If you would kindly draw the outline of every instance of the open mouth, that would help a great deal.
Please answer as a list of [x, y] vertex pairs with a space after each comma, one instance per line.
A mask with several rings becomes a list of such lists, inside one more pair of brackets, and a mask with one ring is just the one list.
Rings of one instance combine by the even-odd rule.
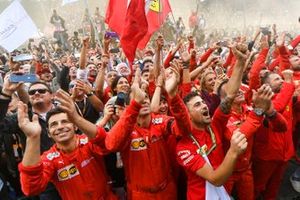
[[209, 117], [209, 111], [207, 110], [203, 112], [202, 111], [202, 115], [206, 117]]

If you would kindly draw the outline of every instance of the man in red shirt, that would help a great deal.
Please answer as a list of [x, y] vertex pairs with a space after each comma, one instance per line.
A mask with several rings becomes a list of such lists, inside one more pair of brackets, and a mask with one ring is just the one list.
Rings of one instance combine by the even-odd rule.
[[[18, 104], [18, 119], [20, 127], [27, 137], [27, 144], [22, 162], [19, 166], [22, 189], [26, 195], [32, 195], [40, 193], [46, 186], [49, 181], [53, 182], [63, 199], [81, 200], [85, 199], [100, 200], [112, 200], [116, 199], [107, 184], [108, 178], [105, 172], [102, 155], [108, 152], [105, 146], [106, 133], [103, 128], [98, 127], [84, 119], [77, 113], [74, 103], [70, 98], [68, 94], [62, 91], [57, 92], [56, 100], [60, 102], [59, 109], [54, 109], [47, 114], [47, 119], [49, 131], [49, 136], [55, 141], [55, 145], [51, 149], [40, 156], [40, 140], [41, 128], [39, 124], [37, 115], [34, 115], [32, 123], [28, 118], [26, 104]], [[138, 107], [144, 98], [136, 94], [132, 103], [125, 112], [124, 117], [117, 122], [122, 124], [122, 129], [126, 131], [130, 124], [125, 124], [138, 114], [134, 111], [134, 107]], [[75, 124], [86, 134], [82, 136], [75, 135], [75, 128]]]
[[[211, 199], [217, 196], [218, 199], [230, 199], [224, 188], [220, 189], [213, 186], [222, 186], [227, 180], [231, 174], [238, 157], [247, 147], [247, 140], [242, 130], [236, 130], [231, 138], [231, 145], [225, 156], [223, 151], [222, 142], [223, 135], [226, 130], [226, 125], [230, 116], [231, 105], [238, 91], [241, 84], [242, 75], [244, 70], [247, 57], [246, 52], [246, 46], [240, 44], [233, 48], [233, 51], [237, 59], [232, 75], [225, 88], [225, 94], [226, 94], [216, 111], [211, 121], [208, 111], [208, 107], [197, 93], [192, 93], [183, 98], [189, 111], [192, 124], [192, 131], [189, 136], [184, 136], [179, 142], [177, 146], [177, 158], [179, 162], [186, 170], [188, 178], [188, 191], [187, 196], [189, 200]], [[252, 118], [249, 118], [250, 123], [255, 124], [259, 124], [259, 118], [254, 114]], [[216, 191], [212, 191], [212, 185], [215, 190], [221, 190], [222, 196], [218, 196]], [[268, 94], [268, 91], [262, 90], [264, 91], [260, 93], [259, 98], [263, 98], [262, 95]]]
[[286, 70], [282, 72], [285, 82], [280, 75], [274, 72], [266, 73], [262, 80], [262, 84], [269, 84], [275, 94], [272, 99], [272, 102], [276, 111], [284, 116], [287, 122], [287, 128], [286, 132], [272, 131], [267, 132], [263, 131], [259, 131], [256, 135], [253, 148], [253, 169], [255, 193], [255, 197], [259, 197], [260, 195], [265, 199], [275, 199], [279, 190], [280, 184], [288, 162], [294, 154], [294, 150], [292, 138], [292, 128], [293, 116], [292, 97], [295, 90], [295, 87], [292, 81], [293, 74], [291, 70]]
[[[112, 128], [111, 133], [107, 135], [106, 142], [106, 147], [112, 151], [120, 151], [124, 165], [127, 183], [128, 199], [131, 200], [150, 199], [161, 200], [177, 200], [177, 191], [171, 161], [171, 157], [175, 149], [171, 149], [167, 142], [173, 135], [178, 136], [182, 134], [187, 133], [190, 126], [187, 112], [183, 102], [177, 93], [178, 86], [180, 77], [178, 65], [170, 67], [171, 72], [166, 81], [165, 86], [166, 93], [168, 94], [168, 100], [170, 111], [173, 117], [151, 113], [150, 108], [150, 101], [148, 97], [145, 98], [142, 104], [136, 107], [136, 111], [138, 111], [138, 117], [122, 124], [117, 124]], [[133, 97], [137, 94], [146, 94], [139, 88], [140, 72], [139, 67], [136, 71], [132, 88], [134, 92]], [[133, 126], [131, 130], [121, 131], [124, 125], [129, 123]], [[162, 87], [162, 85], [156, 85], [156, 87]]]
[[[231, 194], [234, 187], [239, 199], [248, 200], [254, 200], [254, 187], [252, 169], [251, 164], [252, 166], [251, 158], [252, 160], [252, 151], [254, 136], [258, 129], [261, 129], [265, 132], [272, 131], [285, 132], [287, 129], [287, 123], [285, 119], [281, 114], [276, 112], [276, 111], [271, 103], [271, 98], [273, 94], [271, 89], [268, 85], [263, 85], [258, 89], [258, 93], [264, 91], [264, 90], [268, 91], [269, 96], [265, 96], [267, 100], [262, 100], [257, 97], [257, 92], [254, 92], [253, 99], [253, 106], [247, 106], [245, 100], [244, 93], [240, 90], [233, 103], [225, 134], [226, 146], [229, 146], [230, 140], [235, 130], [239, 129], [246, 137], [248, 142], [248, 146], [244, 154], [240, 156], [234, 169], [233, 173], [228, 180], [225, 185], [225, 187], [229, 194]], [[262, 108], [267, 111], [265, 113], [260, 110]]]

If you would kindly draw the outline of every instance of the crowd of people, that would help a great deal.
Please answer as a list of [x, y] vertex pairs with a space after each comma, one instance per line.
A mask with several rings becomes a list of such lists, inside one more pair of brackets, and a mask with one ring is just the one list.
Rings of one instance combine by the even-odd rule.
[[[277, 31], [275, 23], [271, 28], [259, 28], [252, 34], [231, 36], [217, 33], [206, 34], [202, 15], [200, 28], [194, 24], [190, 24], [194, 30], [188, 35], [181, 18], [174, 24], [174, 31], [169, 32], [172, 36], [165, 40], [164, 35], [172, 25], [166, 25], [155, 35], [144, 50], [137, 50], [134, 62], [128, 63], [117, 36], [110, 30], [105, 30], [102, 18], [90, 20], [87, 12], [83, 31], [75, 32], [72, 37], [67, 36], [63, 18], [54, 10], [50, 21], [55, 27], [56, 43], [50, 43], [50, 38], [42, 38], [37, 46], [30, 39], [27, 48], [4, 54], [0, 58], [1, 69], [0, 120], [0, 199], [58, 200], [62, 199], [83, 200], [87, 199], [100, 200], [141, 200], [179, 200], [230, 199], [251, 200], [256, 199], [275, 200], [289, 160], [299, 158], [296, 152], [299, 143], [300, 121], [300, 36]], [[23, 76], [35, 74], [33, 81], [13, 81], [12, 76]], [[291, 178], [294, 188], [299, 189], [299, 175]], [[23, 59], [15, 59], [24, 54], [30, 55]]]

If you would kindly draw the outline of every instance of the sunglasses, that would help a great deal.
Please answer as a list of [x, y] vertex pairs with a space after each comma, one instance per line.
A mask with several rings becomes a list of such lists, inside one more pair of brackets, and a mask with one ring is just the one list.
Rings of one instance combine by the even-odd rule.
[[49, 91], [46, 89], [34, 89], [36, 90], [32, 90], [28, 91], [29, 96], [30, 95], [32, 95], [36, 94], [37, 91], [39, 94], [44, 94]]

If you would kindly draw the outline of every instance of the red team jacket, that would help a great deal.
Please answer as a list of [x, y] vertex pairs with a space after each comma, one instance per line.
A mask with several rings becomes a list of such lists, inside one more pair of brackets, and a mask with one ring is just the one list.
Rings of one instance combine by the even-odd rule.
[[41, 193], [46, 187], [49, 181], [53, 183], [61, 196], [65, 200], [82, 200], [86, 199], [97, 200], [113, 200], [117, 198], [110, 192], [109, 186], [107, 184], [108, 178], [105, 172], [105, 169], [102, 157], [107, 151], [104, 146], [104, 142], [106, 135], [106, 133], [103, 128], [98, 128], [98, 132], [97, 137], [89, 141], [85, 135], [76, 135], [79, 145], [73, 152], [67, 154], [61, 151], [54, 145], [47, 151], [42, 154], [40, 163], [35, 166], [25, 167], [20, 163], [19, 167], [22, 190], [25, 195], [35, 195]]
[[[205, 180], [196, 174], [197, 171], [203, 167], [206, 162], [202, 156], [197, 153], [197, 147], [189, 136], [184, 136], [178, 143], [176, 149], [178, 162], [183, 166], [187, 174], [188, 179], [188, 183], [187, 200], [205, 200]], [[215, 169], [221, 164], [224, 158], [224, 152], [222, 142], [223, 133], [226, 129], [226, 125], [230, 116], [223, 113], [218, 106], [214, 114], [213, 119], [212, 117], [211, 127], [216, 137], [216, 142], [217, 146], [208, 156], [212, 166]], [[195, 138], [202, 147], [205, 143], [209, 150], [213, 144], [208, 130], [203, 131], [193, 128], [192, 133]]]
[[[136, 125], [136, 117], [125, 123], [131, 123], [132, 127], [126, 130], [122, 130], [123, 124], [118, 123], [118, 126], [114, 126], [112, 130], [116, 129], [120, 131], [114, 131], [107, 136], [106, 144], [108, 149], [114, 151], [121, 151], [122, 158], [124, 163], [125, 173], [128, 187], [129, 199], [166, 199], [176, 199], [176, 188], [174, 182], [174, 176], [171, 169], [171, 164], [170, 162], [172, 154], [170, 151], [172, 151], [168, 145], [167, 141], [170, 134], [178, 135], [187, 134], [189, 131], [190, 123], [188, 114], [185, 106], [181, 98], [178, 95], [169, 102], [171, 112], [174, 117], [151, 114], [151, 122], [148, 128], [143, 128]], [[132, 114], [137, 113], [141, 106], [135, 103], [133, 109], [129, 110]], [[122, 117], [126, 117], [124, 116], [130, 113], [125, 113]], [[169, 188], [170, 183], [173, 186]]]

